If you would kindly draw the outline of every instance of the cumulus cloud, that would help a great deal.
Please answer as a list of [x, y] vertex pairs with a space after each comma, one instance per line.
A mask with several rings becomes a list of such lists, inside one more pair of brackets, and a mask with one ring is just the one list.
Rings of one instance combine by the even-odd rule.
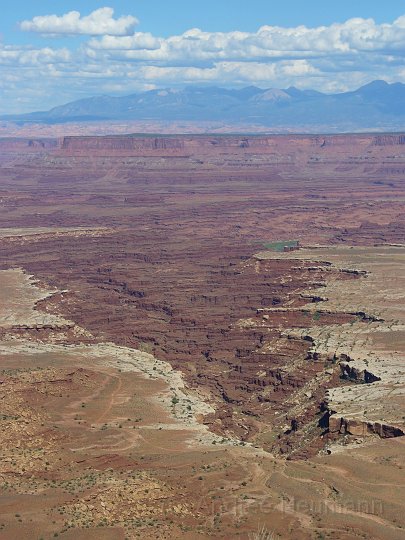
[[61, 16], [53, 15], [37, 16], [30, 20], [25, 20], [20, 23], [20, 28], [25, 31], [37, 32], [42, 34], [61, 35], [88, 35], [97, 36], [102, 35], [121, 36], [130, 35], [138, 23], [138, 19], [130, 15], [124, 16], [114, 20], [114, 9], [110, 7], [104, 7], [94, 11], [87, 16], [81, 16], [80, 12], [76, 11], [72, 11]]
[[9, 65], [13, 66], [17, 65], [24, 66], [24, 65], [34, 67], [34, 66], [59, 63], [65, 63], [70, 61], [72, 57], [71, 53], [67, 48], [57, 49], [53, 49], [48, 47], [37, 49], [33, 49], [10, 47], [0, 47], [0, 65]]
[[130, 36], [126, 36], [118, 38], [114, 36], [108, 35], [103, 36], [100, 40], [96, 39], [90, 40], [89, 47], [98, 50], [155, 50], [160, 48], [164, 40], [153, 36], [151, 33], [147, 33], [137, 32]]
[[192, 29], [181, 35], [164, 38], [153, 37], [149, 34], [135, 33], [131, 36], [123, 37], [105, 36], [100, 39], [91, 39], [88, 45], [90, 49], [108, 52], [113, 55], [132, 60], [161, 62], [198, 61], [275, 59], [288, 57], [293, 58], [303, 58], [345, 55], [353, 55], [359, 52], [383, 52], [398, 56], [405, 51], [405, 15], [390, 24], [376, 24], [373, 19], [354, 18], [340, 24], [310, 28], [303, 26], [291, 28], [264, 26], [254, 33], [242, 32], [205, 32], [199, 29]]

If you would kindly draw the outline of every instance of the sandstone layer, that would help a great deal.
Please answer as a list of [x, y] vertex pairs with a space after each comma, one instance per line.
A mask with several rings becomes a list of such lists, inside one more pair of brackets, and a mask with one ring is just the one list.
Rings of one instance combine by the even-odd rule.
[[325, 286], [310, 294], [322, 294], [323, 298], [317, 303], [312, 302], [304, 306], [312, 316], [321, 319], [333, 312], [342, 312], [356, 315], [357, 319], [345, 324], [300, 329], [299, 335], [311, 339], [312, 345], [310, 352], [311, 357], [322, 357], [339, 365], [342, 378], [355, 384], [329, 389], [326, 394], [326, 405], [329, 411], [329, 431], [362, 436], [377, 434], [382, 437], [404, 436], [405, 432], [405, 366], [404, 362], [405, 326], [405, 308], [403, 294], [405, 287], [405, 246], [378, 246], [374, 247], [328, 247], [313, 249], [305, 249], [280, 255], [272, 253], [260, 253], [258, 259], [279, 258], [300, 261], [313, 261], [315, 265], [326, 260], [334, 265], [323, 270], [329, 274], [333, 268], [345, 273], [357, 273], [360, 279], [343, 283], [331, 277], [325, 280]]

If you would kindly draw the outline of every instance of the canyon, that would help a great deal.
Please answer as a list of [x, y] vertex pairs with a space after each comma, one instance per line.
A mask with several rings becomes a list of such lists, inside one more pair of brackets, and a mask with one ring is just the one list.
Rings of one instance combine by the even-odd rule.
[[190, 538], [254, 538], [262, 526], [280, 539], [401, 539], [404, 533], [405, 399], [404, 333], [405, 181], [405, 134], [311, 135], [166, 135], [9, 137], [0, 139], [0, 427], [3, 437], [0, 477], [1, 506], [0, 529], [5, 538]]

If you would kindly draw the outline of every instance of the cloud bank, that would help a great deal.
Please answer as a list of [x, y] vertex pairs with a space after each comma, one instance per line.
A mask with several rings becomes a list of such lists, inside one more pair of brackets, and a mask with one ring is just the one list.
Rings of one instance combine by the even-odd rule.
[[[156, 36], [149, 32], [135, 30], [138, 20], [133, 14], [115, 18], [113, 8], [105, 7], [86, 15], [74, 11], [61, 16], [52, 15], [35, 17], [30, 21], [20, 22], [20, 29], [53, 37], [61, 36], [70, 37], [68, 46], [63, 48], [54, 47], [55, 40], [50, 38], [46, 47], [22, 47], [0, 44], [0, 63], [2, 74], [0, 81], [1, 104], [11, 112], [44, 108], [78, 98], [102, 93], [127, 94], [145, 89], [190, 84], [204, 84], [230, 86], [256, 85], [262, 87], [286, 88], [293, 85], [303, 89], [310, 88], [328, 92], [346, 91], [376, 79], [405, 82], [405, 15], [390, 23], [378, 24], [372, 19], [354, 18], [345, 22], [311, 28], [300, 26], [292, 28], [264, 25], [255, 32], [208, 32], [195, 28], [178, 35], [166, 37]], [[86, 41], [74, 39], [84, 35], [88, 36]]]
[[[131, 36], [117, 37], [107, 35], [100, 39], [92, 39], [88, 46], [96, 50], [122, 51], [122, 56], [140, 60], [172, 61], [185, 60], [225, 60], [236, 59], [241, 60], [309, 57], [314, 58], [321, 56], [352, 55], [362, 52], [381, 52], [399, 55], [405, 52], [405, 15], [390, 24], [377, 25], [372, 19], [351, 19], [341, 24], [336, 24], [326, 27], [308, 28], [304, 26], [289, 28], [263, 26], [255, 33], [238, 32], [216, 33], [205, 32], [197, 28], [190, 30], [179, 36], [173, 36], [165, 39], [153, 37], [149, 34], [135, 33]], [[148, 45], [143, 45], [144, 40]]]

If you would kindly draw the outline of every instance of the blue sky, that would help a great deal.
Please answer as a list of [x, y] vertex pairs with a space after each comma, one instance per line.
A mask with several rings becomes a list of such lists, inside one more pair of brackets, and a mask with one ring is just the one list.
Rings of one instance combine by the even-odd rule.
[[255, 31], [259, 27], [264, 25], [297, 26], [301, 24], [315, 26], [341, 22], [353, 17], [373, 18], [379, 23], [392, 21], [405, 13], [405, 2], [400, 0], [381, 1], [377, 0], [339, 0], [334, 2], [325, 0], [200, 0], [118, 0], [112, 1], [84, 0], [42, 0], [38, 2], [31, 0], [9, 0], [1, 9], [1, 32], [7, 39], [16, 43], [29, 42], [29, 37], [18, 31], [17, 21], [31, 18], [37, 15], [61, 14], [74, 10], [86, 13], [107, 5], [113, 7], [117, 16], [129, 14], [135, 15], [140, 20], [139, 31], [147, 31], [164, 36], [183, 32], [190, 28], [197, 27], [207, 31], [229, 31], [234, 30]]
[[0, 22], [0, 114], [44, 109], [67, 101], [98, 94], [122, 95], [149, 89], [194, 84], [205, 85], [279, 87], [295, 86], [333, 92], [355, 88], [376, 78], [405, 82], [405, 1], [342, 0], [335, 2], [316, 0], [291, 0], [287, 2], [267, 0], [171, 0], [89, 0], [84, 1], [46, 0], [11, 0], [2, 6]]

